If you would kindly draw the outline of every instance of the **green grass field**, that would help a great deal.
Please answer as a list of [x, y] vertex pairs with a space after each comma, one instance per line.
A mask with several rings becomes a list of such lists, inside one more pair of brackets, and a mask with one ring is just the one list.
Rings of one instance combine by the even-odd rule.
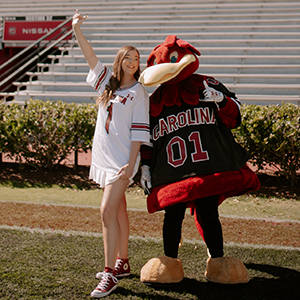
[[[88, 299], [91, 291], [98, 283], [94, 276], [103, 264], [102, 245], [101, 237], [82, 235], [63, 234], [55, 232], [39, 232], [22, 230], [0, 229], [0, 237], [1, 261], [0, 266], [0, 298], [9, 300], [16, 299]], [[145, 285], [139, 281], [139, 273], [142, 266], [152, 257], [161, 255], [163, 251], [161, 242], [150, 241], [146, 239], [131, 239], [129, 247], [132, 274], [129, 278], [121, 279], [117, 290], [104, 299], [238, 299], [267, 299], [274, 300], [285, 299], [294, 300], [299, 299], [300, 265], [300, 252], [296, 250], [286, 250], [262, 248], [243, 248], [235, 246], [225, 248], [226, 255], [241, 258], [249, 271], [250, 283], [241, 285], [220, 285], [207, 282], [204, 277], [205, 264], [207, 257], [204, 245], [196, 248], [193, 244], [186, 243], [180, 250], [180, 256], [184, 265], [185, 275], [183, 282], [175, 286], [162, 289], [156, 289]]]
[[[298, 300], [300, 293], [300, 252], [298, 248], [230, 245], [225, 245], [225, 255], [239, 257], [245, 264], [250, 274], [250, 283], [242, 285], [220, 285], [207, 282], [204, 276], [207, 256], [204, 244], [184, 243], [180, 249], [179, 256], [182, 260], [185, 273], [183, 282], [174, 286], [158, 289], [144, 285], [139, 279], [139, 273], [141, 268], [149, 259], [163, 254], [162, 241], [136, 237], [130, 239], [129, 248], [129, 255], [132, 271], [130, 278], [120, 280], [116, 291], [104, 299], [155, 299], [159, 300], [172, 299], [207, 299], [286, 300]], [[87, 233], [61, 232], [53, 230], [46, 230], [11, 228], [2, 225], [0, 229], [0, 299], [22, 299], [26, 300], [37, 299], [89, 299], [91, 291], [95, 288], [98, 282], [93, 275], [104, 268], [103, 246], [101, 235]], [[17, 201], [37, 203], [51, 203], [67, 205], [85, 205], [99, 207], [102, 193], [99, 189], [86, 191], [70, 189], [33, 187], [14, 187], [3, 184], [0, 188], [0, 201]], [[246, 217], [272, 218], [281, 219], [300, 220], [299, 211], [299, 202], [287, 199], [265, 198], [250, 196], [244, 196], [228, 199], [220, 208], [221, 214], [228, 214]], [[127, 190], [128, 208], [146, 209], [145, 197], [141, 188]]]

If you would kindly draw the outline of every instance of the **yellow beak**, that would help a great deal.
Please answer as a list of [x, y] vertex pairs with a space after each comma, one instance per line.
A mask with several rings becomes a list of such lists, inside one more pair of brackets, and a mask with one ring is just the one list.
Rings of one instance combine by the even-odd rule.
[[148, 67], [141, 74], [139, 78], [139, 82], [143, 84], [144, 86], [148, 87], [152, 87], [161, 84], [170, 80], [174, 78], [188, 65], [196, 60], [195, 56], [190, 54], [186, 54], [178, 63], [164, 63]]

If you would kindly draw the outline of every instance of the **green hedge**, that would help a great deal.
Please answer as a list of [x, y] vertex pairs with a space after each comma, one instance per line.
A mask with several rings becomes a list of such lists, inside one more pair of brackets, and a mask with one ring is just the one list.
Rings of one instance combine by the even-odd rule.
[[31, 100], [23, 106], [14, 103], [7, 105], [1, 103], [0, 124], [0, 152], [9, 153], [10, 157], [15, 156], [19, 162], [23, 158], [25, 162], [37, 168], [45, 168], [52, 169], [59, 164], [73, 151], [81, 150], [86, 151], [91, 148], [97, 114], [97, 106], [90, 104], [70, 104], [59, 101], [54, 101], [56, 102]]
[[[16, 156], [18, 160], [25, 159], [25, 162], [39, 168], [52, 168], [61, 163], [71, 152], [76, 150], [85, 151], [91, 149], [97, 114], [97, 106], [93, 104], [69, 104], [59, 101], [52, 102], [51, 101], [29, 101], [24, 107], [17, 104], [6, 105], [1, 103], [0, 118], [0, 152], [9, 153]], [[243, 105], [241, 111], [243, 120], [241, 126], [233, 131], [238, 142], [250, 152], [252, 163], [262, 170], [268, 164], [278, 168], [278, 174], [284, 174], [291, 182], [291, 186], [295, 185], [297, 181], [296, 171], [300, 169], [300, 106], [288, 103], [280, 105], [261, 106], [257, 105]]]
[[271, 105], [267, 106], [255, 105], [243, 105], [241, 110], [242, 116], [242, 124], [234, 131], [237, 141], [250, 152], [252, 159], [252, 163], [258, 167], [258, 169], [262, 169], [267, 165], [273, 166], [278, 169], [278, 174], [284, 175], [291, 182], [291, 186], [295, 185], [297, 181], [296, 171], [300, 169], [300, 106], [289, 103], [285, 103], [281, 105]]

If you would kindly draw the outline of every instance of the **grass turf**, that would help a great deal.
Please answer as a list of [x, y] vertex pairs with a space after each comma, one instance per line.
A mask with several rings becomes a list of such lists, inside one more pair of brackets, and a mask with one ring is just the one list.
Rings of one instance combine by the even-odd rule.
[[[103, 193], [101, 189], [85, 190], [80, 190], [73, 188], [62, 188], [58, 186], [46, 187], [41, 187], [23, 184], [20, 186], [14, 186], [11, 184], [0, 184], [0, 201], [20, 201], [28, 203], [50, 204], [71, 205], [79, 205], [96, 207], [100, 207], [101, 199]], [[300, 215], [299, 211], [300, 201], [285, 198], [281, 199], [274, 197], [255, 196], [250, 194], [237, 197], [228, 198], [222, 204], [219, 209], [220, 215], [237, 215], [241, 217], [264, 218], [272, 218], [280, 220], [293, 220], [300, 221]], [[147, 210], [146, 197], [142, 189], [138, 187], [127, 188], [126, 195], [128, 209], [138, 209]]]
[[[96, 286], [98, 282], [94, 277], [95, 273], [103, 268], [103, 248], [101, 236], [64, 234], [56, 232], [29, 230], [14, 230], [1, 228], [0, 233], [0, 299], [27, 299], [88, 299], [90, 293]], [[140, 268], [151, 258], [163, 254], [162, 243], [139, 238], [130, 239], [129, 248], [132, 275], [128, 278], [120, 280], [117, 290], [104, 299], [155, 299], [159, 300], [178, 299], [244, 299], [269, 300], [286, 299], [293, 300], [299, 299], [300, 289], [300, 252], [296, 250], [284, 250], [260, 248], [234, 247], [225, 246], [225, 255], [239, 257], [249, 270], [250, 283], [241, 285], [220, 285], [207, 282], [204, 277], [205, 264], [207, 257], [204, 245], [196, 247], [192, 244], [185, 243], [178, 254], [182, 260], [185, 272], [185, 277], [182, 283], [176, 285], [171, 288], [157, 289], [147, 286], [140, 282], [139, 277]]]

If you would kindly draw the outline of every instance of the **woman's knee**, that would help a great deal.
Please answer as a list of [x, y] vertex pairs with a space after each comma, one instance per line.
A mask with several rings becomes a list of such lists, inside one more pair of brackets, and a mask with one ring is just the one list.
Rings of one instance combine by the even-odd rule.
[[117, 181], [111, 184], [107, 185], [104, 189], [100, 210], [102, 220], [105, 224], [109, 224], [111, 222], [117, 221], [119, 211], [120, 207], [126, 210], [126, 201], [125, 204], [122, 202], [127, 200], [125, 198], [126, 181], [122, 180], [117, 180]]
[[106, 203], [102, 205], [101, 205], [100, 209], [101, 219], [104, 225], [108, 225], [115, 220], [117, 220], [117, 216], [118, 210], [110, 205]]

